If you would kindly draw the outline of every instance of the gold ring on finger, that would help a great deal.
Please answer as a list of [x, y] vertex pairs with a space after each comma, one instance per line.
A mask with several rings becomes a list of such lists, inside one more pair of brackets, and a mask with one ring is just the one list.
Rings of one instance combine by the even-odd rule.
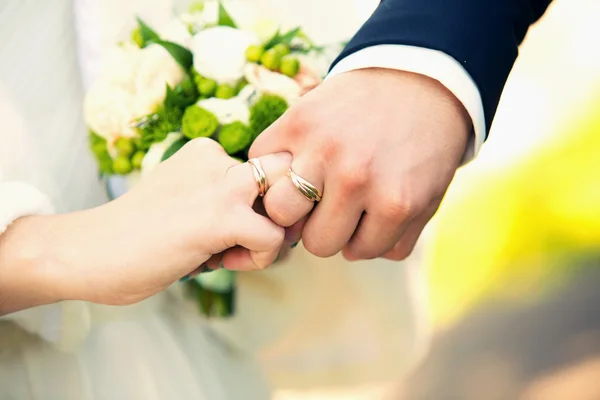
[[291, 178], [292, 182], [304, 197], [308, 200], [314, 202], [320, 202], [322, 198], [322, 192], [319, 190], [312, 184], [292, 171], [291, 167], [288, 171], [288, 176]]
[[263, 198], [266, 193], [268, 188], [266, 175], [262, 167], [259, 159], [254, 158], [247, 161], [252, 167], [256, 183], [258, 188], [259, 194]]

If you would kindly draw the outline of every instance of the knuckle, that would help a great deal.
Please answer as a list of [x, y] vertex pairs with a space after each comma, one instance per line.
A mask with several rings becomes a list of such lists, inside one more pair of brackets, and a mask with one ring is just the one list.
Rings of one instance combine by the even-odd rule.
[[404, 245], [400, 246], [392, 251], [387, 257], [389, 259], [395, 261], [403, 261], [409, 257], [413, 251], [416, 244], [412, 244]]
[[400, 194], [395, 196], [388, 193], [380, 200], [380, 213], [384, 218], [395, 221], [403, 221], [412, 218], [417, 212], [417, 206], [416, 204], [409, 195], [404, 195]]
[[289, 108], [281, 119], [282, 123], [285, 124], [289, 134], [296, 136], [301, 134], [307, 131], [311, 124], [311, 116], [312, 114], [309, 109], [308, 109], [301, 104], [296, 105], [296, 106]]
[[359, 259], [364, 260], [369, 260], [374, 259], [381, 256], [381, 251], [375, 247], [367, 245], [358, 239], [354, 241], [348, 245], [350, 253]]
[[335, 255], [338, 251], [330, 248], [327, 244], [326, 241], [319, 237], [315, 237], [314, 235], [304, 234], [302, 238], [304, 248], [310, 253], [318, 257], [322, 258], [326, 258]]
[[361, 190], [367, 187], [369, 180], [369, 167], [362, 163], [354, 163], [356, 164], [343, 168], [339, 174], [338, 178], [341, 186], [340, 189], [345, 195]]

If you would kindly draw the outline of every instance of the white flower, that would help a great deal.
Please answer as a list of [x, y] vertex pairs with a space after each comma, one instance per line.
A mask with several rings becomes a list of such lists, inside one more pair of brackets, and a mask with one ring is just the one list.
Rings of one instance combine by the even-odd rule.
[[84, 116], [87, 126], [96, 133], [106, 139], [109, 145], [113, 143], [120, 137], [134, 137], [137, 133], [134, 127], [135, 122], [139, 119], [154, 112], [159, 105], [163, 103], [166, 93], [166, 85], [175, 86], [185, 78], [185, 72], [181, 67], [165, 49], [158, 45], [152, 45], [142, 49], [131, 46], [126, 46], [118, 50], [114, 57], [110, 60], [100, 78], [96, 81], [87, 94], [84, 104]]
[[248, 46], [259, 43], [259, 39], [253, 32], [241, 30], [223, 26], [218, 26], [201, 31], [192, 38], [191, 50], [194, 55], [194, 67], [197, 72], [205, 77], [212, 79], [220, 83], [235, 84], [238, 80], [244, 76], [244, 67], [247, 63], [245, 54]]
[[171, 20], [160, 32], [161, 39], [175, 43], [188, 48], [190, 44], [192, 36], [188, 29], [186, 22], [182, 19], [176, 19]]
[[201, 100], [197, 103], [197, 105], [213, 113], [222, 125], [228, 124], [237, 121], [241, 122], [247, 125], [249, 123], [250, 113], [247, 103], [243, 98], [236, 97], [229, 99], [212, 98]]
[[174, 143], [183, 137], [181, 133], [174, 132], [168, 134], [166, 138], [162, 142], [154, 143], [152, 144], [143, 159], [141, 167], [141, 172], [142, 176], [144, 176], [151, 172], [161, 161], [164, 154], [167, 149]]
[[302, 93], [302, 88], [295, 80], [285, 75], [275, 72], [273, 72], [262, 66], [255, 64], [248, 64], [245, 69], [245, 79], [261, 93], [274, 94], [280, 96], [286, 100], [288, 104], [292, 104], [299, 99]]
[[279, 24], [273, 20], [267, 19], [263, 19], [256, 22], [251, 28], [258, 36], [260, 38], [261, 42], [265, 42], [271, 39], [277, 32], [280, 28]]

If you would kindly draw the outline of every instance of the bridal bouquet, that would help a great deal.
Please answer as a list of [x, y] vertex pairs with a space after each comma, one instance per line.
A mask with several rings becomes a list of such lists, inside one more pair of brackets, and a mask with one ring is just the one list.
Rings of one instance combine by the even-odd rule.
[[[332, 58], [341, 46], [317, 47], [305, 36], [300, 28], [282, 29], [274, 22], [258, 20], [237, 25], [233, 11], [242, 5], [234, 2], [208, 1], [194, 4], [187, 13], [174, 17], [170, 24], [157, 31], [138, 18], [136, 28], [129, 39], [115, 46], [114, 53], [105, 64], [103, 72], [85, 96], [84, 115], [89, 132], [90, 147], [97, 160], [101, 176], [106, 181], [109, 194], [112, 198], [135, 184], [136, 180], [175, 153], [188, 141], [200, 137], [208, 137], [218, 141], [231, 156], [246, 162], [249, 148], [255, 139], [304, 94], [320, 83]], [[187, 283], [198, 299], [201, 312], [208, 316], [227, 316], [233, 313], [235, 281], [233, 272], [223, 269], [202, 274]], [[238, 14], [244, 17], [244, 9]]]

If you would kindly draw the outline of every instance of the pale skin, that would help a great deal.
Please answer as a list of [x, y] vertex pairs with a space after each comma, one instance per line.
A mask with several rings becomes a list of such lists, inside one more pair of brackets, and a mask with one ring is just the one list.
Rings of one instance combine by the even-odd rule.
[[435, 213], [463, 157], [472, 127], [471, 120], [460, 102], [440, 83], [425, 76], [399, 71], [373, 68], [349, 72], [331, 78], [305, 96], [256, 140], [250, 152], [251, 158], [279, 152], [290, 152], [293, 156], [292, 170], [323, 192], [323, 199], [317, 206], [303, 197], [289, 179], [281, 179], [271, 187], [265, 198], [265, 208], [270, 218], [279, 225], [289, 227], [288, 234], [292, 241], [301, 239], [306, 249], [317, 256], [326, 257], [342, 252], [349, 261], [382, 257], [400, 261], [410, 254], [426, 224]]
[[[409, 255], [425, 225], [434, 214], [462, 159], [472, 127], [468, 115], [458, 100], [440, 83], [424, 76], [391, 70], [369, 69], [346, 73], [330, 79], [304, 97], [257, 140], [251, 150], [251, 157], [260, 157], [271, 186], [263, 202], [271, 221], [251, 210], [259, 192], [249, 164], [236, 165], [215, 142], [207, 139], [193, 141], [127, 194], [115, 201], [95, 209], [57, 216], [35, 216], [18, 219], [0, 238], [0, 315], [34, 306], [70, 299], [122, 305], [138, 302], [164, 289], [180, 278], [194, 272], [203, 262], [214, 268], [221, 260], [225, 268], [239, 270], [263, 269], [275, 261], [281, 248], [302, 238], [305, 247], [316, 256], [327, 257], [342, 251], [348, 260], [382, 257], [400, 261]], [[325, 192], [317, 207], [303, 197], [285, 174], [291, 162], [294, 171]]]
[[[262, 269], [274, 262], [284, 241], [285, 230], [252, 209], [259, 192], [250, 165], [240, 164], [229, 157], [217, 143], [209, 139], [198, 139], [189, 143], [175, 155], [160, 165], [129, 192], [118, 199], [97, 208], [63, 215], [23, 217], [14, 222], [0, 238], [0, 315], [35, 306], [66, 300], [81, 300], [113, 305], [124, 305], [138, 302], [163, 290], [181, 278], [191, 274], [210, 259], [221, 261], [226, 268], [247, 270]], [[291, 162], [291, 154], [283, 153], [261, 157], [262, 166], [271, 181], [284, 177]]]

